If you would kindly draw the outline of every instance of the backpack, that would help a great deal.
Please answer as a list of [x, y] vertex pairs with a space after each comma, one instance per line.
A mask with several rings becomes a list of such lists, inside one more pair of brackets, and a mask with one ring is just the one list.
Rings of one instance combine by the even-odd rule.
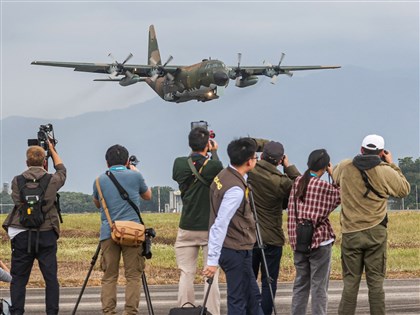
[[[20, 195], [21, 205], [18, 206], [19, 221], [22, 226], [26, 228], [33, 229], [38, 229], [44, 223], [45, 219], [45, 215], [41, 208], [46, 205], [46, 201], [44, 200], [45, 192], [50, 181], [52, 176], [52, 175], [47, 173], [39, 179], [27, 179], [22, 175], [17, 176], [17, 182]], [[32, 185], [36, 183], [39, 185]]]

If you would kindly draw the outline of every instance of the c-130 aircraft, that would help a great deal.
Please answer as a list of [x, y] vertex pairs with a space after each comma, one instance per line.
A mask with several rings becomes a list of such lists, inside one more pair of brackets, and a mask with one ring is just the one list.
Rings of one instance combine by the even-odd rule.
[[111, 53], [109, 56], [114, 59], [114, 63], [87, 63], [43, 61], [34, 61], [30, 64], [48, 66], [73, 68], [77, 71], [108, 74], [109, 78], [93, 80], [95, 81], [119, 82], [120, 86], [126, 86], [141, 82], [146, 82], [163, 100], [176, 103], [194, 100], [204, 102], [219, 98], [231, 79], [236, 81], [236, 86], [242, 88], [256, 84], [259, 76], [264, 75], [271, 78], [271, 83], [275, 83], [278, 75], [285, 74], [291, 77], [293, 71], [331, 69], [341, 68], [341, 66], [281, 66], [285, 53], [282, 54], [278, 65], [265, 64], [261, 66], [241, 66], [241, 53], [238, 53], [238, 64], [234, 66], [227, 66], [221, 61], [213, 59], [205, 59], [198, 63], [188, 66], [169, 65], [173, 58], [171, 55], [163, 65], [162, 63], [154, 26], [150, 25], [149, 29], [148, 60], [148, 65], [131, 65], [126, 63], [134, 56], [130, 53], [122, 63], [117, 62]]

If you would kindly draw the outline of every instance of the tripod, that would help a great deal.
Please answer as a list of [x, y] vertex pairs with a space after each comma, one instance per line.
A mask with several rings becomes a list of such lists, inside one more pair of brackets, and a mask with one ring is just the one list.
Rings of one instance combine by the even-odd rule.
[[[75, 315], [77, 311], [78, 306], [80, 302], [86, 286], [89, 278], [98, 258], [100, 251], [101, 247], [99, 242], [96, 250], [94, 255], [92, 256], [91, 265], [82, 287], [77, 301], [73, 310], [72, 315]], [[147, 304], [148, 310], [149, 315], [154, 315], [154, 312], [153, 307], [151, 301], [149, 288], [148, 288], [146, 276], [144, 270], [142, 273], [142, 279], [143, 289], [145, 296]]]
[[270, 292], [271, 297], [273, 304], [273, 309], [274, 315], [277, 315], [275, 304], [275, 299], [272, 287], [272, 284], [273, 280], [269, 274], [268, 267], [264, 250], [264, 245], [262, 240], [258, 217], [256, 209], [255, 204], [252, 187], [248, 181], [249, 194], [250, 204], [254, 217], [256, 224], [256, 236], [258, 248], [261, 250], [261, 254], [263, 262], [263, 266], [264, 270], [261, 271], [264, 272], [265, 270], [268, 285]]

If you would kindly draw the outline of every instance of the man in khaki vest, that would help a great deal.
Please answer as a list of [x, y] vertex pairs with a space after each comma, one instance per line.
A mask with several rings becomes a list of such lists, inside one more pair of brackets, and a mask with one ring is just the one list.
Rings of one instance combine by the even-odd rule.
[[410, 186], [398, 166], [393, 163], [392, 156], [389, 151], [384, 150], [384, 138], [378, 135], [368, 135], [363, 140], [361, 148], [361, 155], [356, 156], [353, 160], [345, 160], [341, 162], [334, 168], [333, 177], [341, 189], [341, 195], [342, 207], [341, 216], [342, 238], [341, 251], [344, 287], [338, 313], [342, 315], [350, 315], [355, 314], [359, 286], [363, 271], [365, 270], [369, 294], [370, 314], [380, 315], [385, 314], [385, 297], [383, 286], [386, 268], [387, 230], [387, 200], [389, 196], [400, 198], [407, 196], [410, 190]]
[[203, 272], [203, 276], [213, 277], [219, 265], [226, 274], [228, 315], [242, 315], [247, 314], [262, 315], [261, 302], [261, 295], [252, 268], [252, 251], [256, 238], [255, 222], [248, 198], [247, 173], [255, 167], [257, 161], [255, 140], [248, 138], [241, 138], [231, 142], [227, 149], [230, 160], [230, 165], [216, 176], [210, 188], [210, 223], [209, 244], [207, 264]]

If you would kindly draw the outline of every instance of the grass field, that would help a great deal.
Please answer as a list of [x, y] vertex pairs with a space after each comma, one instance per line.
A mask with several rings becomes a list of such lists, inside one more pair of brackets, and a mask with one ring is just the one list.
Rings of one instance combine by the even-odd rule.
[[[64, 221], [61, 236], [58, 242], [59, 277], [61, 286], [80, 286], [83, 282], [91, 264], [92, 257], [98, 245], [99, 229], [99, 214], [68, 214], [63, 216]], [[387, 274], [387, 278], [420, 278], [420, 211], [389, 212]], [[147, 261], [146, 272], [149, 284], [173, 284], [178, 282], [178, 271], [176, 265], [173, 245], [175, 241], [180, 214], [144, 214], [143, 218], [148, 227], [154, 227], [157, 233], [152, 246], [153, 258]], [[333, 248], [331, 279], [341, 279], [340, 249], [341, 235], [338, 212], [331, 215], [331, 219], [337, 238]], [[280, 281], [292, 281], [294, 277], [293, 255], [289, 245], [285, 245], [283, 253], [280, 276]], [[6, 264], [10, 265], [10, 247], [7, 235], [1, 229], [0, 234], [0, 257]], [[30, 279], [29, 286], [34, 287], [43, 286], [43, 281], [37, 266], [35, 266]], [[89, 285], [100, 285], [101, 272], [97, 262], [90, 278]], [[0, 215], [0, 222], [4, 221], [5, 215]], [[200, 282], [200, 276], [197, 272], [196, 282]], [[120, 283], [124, 285], [124, 277], [120, 277]], [[200, 271], [203, 265], [200, 259], [199, 264]], [[224, 282], [224, 275], [221, 275], [221, 282]], [[0, 284], [3, 288], [7, 284]]]

